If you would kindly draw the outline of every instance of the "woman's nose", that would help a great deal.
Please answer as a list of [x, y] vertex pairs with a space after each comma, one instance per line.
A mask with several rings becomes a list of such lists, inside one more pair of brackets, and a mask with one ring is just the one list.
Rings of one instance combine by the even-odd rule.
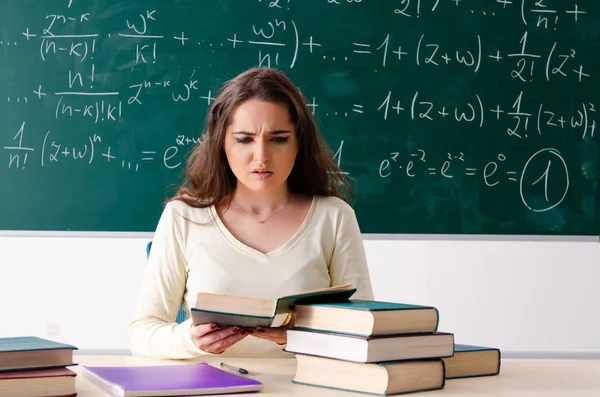
[[268, 151], [266, 143], [262, 140], [257, 140], [255, 147], [254, 154], [254, 160], [261, 163], [266, 161], [267, 159], [268, 161]]

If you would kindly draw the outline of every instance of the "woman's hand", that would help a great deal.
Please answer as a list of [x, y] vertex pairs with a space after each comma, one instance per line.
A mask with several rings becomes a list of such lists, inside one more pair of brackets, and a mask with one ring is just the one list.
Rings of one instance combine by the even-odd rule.
[[280, 345], [287, 344], [287, 331], [288, 327], [278, 327], [276, 328], [256, 328], [252, 334], [255, 337], [272, 341]]
[[233, 345], [246, 337], [249, 332], [239, 327], [228, 327], [219, 329], [219, 325], [212, 323], [214, 324], [200, 324], [196, 326], [192, 325], [190, 329], [190, 335], [193, 342], [199, 349], [208, 353], [217, 354], [221, 354]]
[[290, 311], [291, 316], [289, 322], [285, 326], [274, 328], [258, 328], [251, 330], [247, 330], [254, 336], [263, 339], [269, 340], [281, 345], [287, 344], [287, 331], [290, 327], [294, 325], [296, 316], [295, 308], [291, 306]]

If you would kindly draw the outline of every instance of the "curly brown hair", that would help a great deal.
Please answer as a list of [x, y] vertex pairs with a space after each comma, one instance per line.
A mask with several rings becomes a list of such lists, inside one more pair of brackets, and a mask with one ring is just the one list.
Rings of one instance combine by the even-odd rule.
[[283, 72], [271, 68], [257, 67], [245, 71], [223, 85], [208, 113], [202, 138], [191, 153], [186, 163], [184, 180], [172, 200], [181, 200], [193, 207], [205, 208], [211, 205], [229, 207], [237, 181], [228, 163], [224, 150], [225, 134], [233, 113], [240, 104], [250, 99], [255, 99], [287, 105], [291, 121], [295, 126], [298, 145], [298, 151], [294, 166], [287, 180], [288, 188], [294, 193], [309, 196], [335, 196], [349, 201], [353, 191], [334, 160], [334, 156], [321, 134], [301, 92]]

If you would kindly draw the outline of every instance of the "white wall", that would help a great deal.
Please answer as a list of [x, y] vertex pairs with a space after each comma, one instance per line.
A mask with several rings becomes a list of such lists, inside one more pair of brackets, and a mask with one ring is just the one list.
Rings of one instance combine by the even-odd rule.
[[[401, 302], [434, 305], [440, 310], [440, 330], [454, 332], [457, 343], [483, 344], [500, 347], [506, 356], [545, 356], [574, 355], [600, 356], [600, 244], [586, 242], [439, 241], [365, 240], [376, 299]], [[114, 352], [127, 350], [126, 326], [138, 293], [140, 275], [145, 265], [145, 245], [149, 238], [130, 238], [0, 237], [0, 336], [36, 335], [75, 344], [83, 352], [107, 351]]]

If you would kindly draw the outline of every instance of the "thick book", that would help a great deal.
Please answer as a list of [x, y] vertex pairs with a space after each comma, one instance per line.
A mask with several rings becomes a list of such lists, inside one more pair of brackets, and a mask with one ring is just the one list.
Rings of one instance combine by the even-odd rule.
[[378, 301], [372, 300], [350, 299], [346, 301], [308, 304], [299, 304], [295, 307], [296, 312], [295, 327], [300, 328], [346, 333], [366, 336], [407, 333], [429, 333], [437, 331], [439, 319], [439, 311], [434, 307], [428, 306]]
[[76, 373], [64, 367], [35, 370], [13, 371], [5, 372], [0, 373], [0, 396], [23, 397], [51, 397], [76, 396]]
[[20, 337], [0, 338], [0, 372], [19, 370], [53, 368], [74, 365], [73, 360], [73, 352], [77, 347], [67, 344], [32, 336], [24, 336]]
[[273, 300], [260, 299], [241, 296], [206, 293], [198, 293], [195, 306], [191, 308], [191, 314], [194, 325], [210, 323], [216, 323], [223, 326], [258, 327], [278, 327], [287, 324], [291, 318], [290, 307], [301, 303], [338, 302], [347, 300], [356, 292], [356, 288], [351, 285], [342, 285], [283, 296]]
[[501, 351], [497, 348], [491, 347], [460, 344], [455, 344], [454, 355], [443, 359], [446, 366], [446, 375], [447, 379], [461, 378], [499, 375], [501, 364]]
[[164, 365], [136, 366], [82, 366], [82, 374], [101, 389], [117, 397], [183, 396], [191, 396], [215, 394], [220, 394], [261, 391], [263, 384], [259, 381], [219, 369], [204, 362], [199, 363]]
[[[439, 359], [363, 364], [313, 356], [297, 355], [297, 369], [292, 382], [296, 384], [363, 393], [381, 395], [393, 395], [442, 389], [445, 384], [445, 373], [443, 360]], [[295, 394], [310, 396], [310, 391], [297, 390]]]
[[363, 336], [315, 331], [310, 331], [290, 329], [287, 333], [287, 344], [285, 350], [291, 353], [326, 357], [362, 363], [372, 363], [376, 362], [449, 357], [453, 355], [454, 349], [454, 335], [450, 333], [439, 332], [428, 334], [408, 334], [377, 336]]

